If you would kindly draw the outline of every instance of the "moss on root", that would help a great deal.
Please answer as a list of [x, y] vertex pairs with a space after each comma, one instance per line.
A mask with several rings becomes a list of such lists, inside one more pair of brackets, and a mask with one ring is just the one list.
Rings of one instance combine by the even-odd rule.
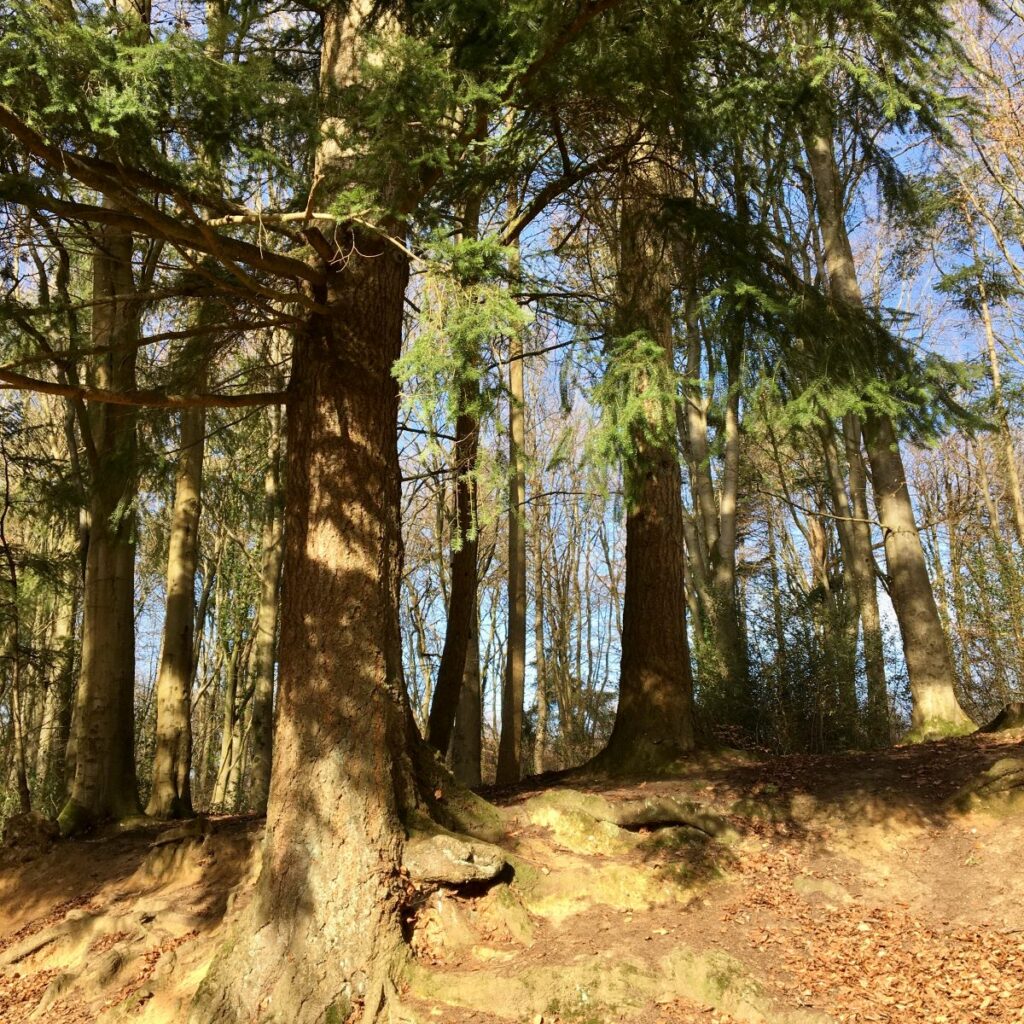
[[914, 744], [969, 735], [977, 731], [977, 726], [970, 721], [933, 720], [914, 727], [903, 737], [902, 742], [908, 744]]
[[93, 824], [92, 816], [86, 808], [73, 799], [69, 799], [65, 804], [58, 817], [57, 822], [62, 835], [66, 837], [77, 835], [88, 830]]

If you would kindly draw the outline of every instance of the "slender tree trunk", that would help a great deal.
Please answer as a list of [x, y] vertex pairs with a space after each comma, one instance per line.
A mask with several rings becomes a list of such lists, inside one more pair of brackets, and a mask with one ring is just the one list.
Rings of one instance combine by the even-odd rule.
[[224, 701], [222, 712], [221, 745], [217, 776], [211, 798], [211, 806], [222, 811], [226, 810], [226, 798], [229, 775], [234, 754], [233, 745], [235, 739], [238, 708], [238, 689], [239, 665], [242, 641], [236, 638], [235, 645], [225, 660], [225, 678]]
[[892, 421], [887, 417], [869, 413], [863, 425], [866, 448], [870, 459], [875, 498], [885, 533], [884, 539], [893, 605], [900, 624], [913, 701], [912, 722], [915, 734], [922, 737], [972, 731], [974, 725], [959, 705], [954, 688], [955, 675], [937, 609]]
[[710, 401], [702, 392], [702, 341], [697, 313], [696, 269], [688, 253], [682, 259], [685, 281], [684, 310], [686, 329], [687, 383], [685, 387], [685, 415], [679, 419], [693, 492], [696, 514], [689, 530], [683, 517], [690, 576], [696, 586], [702, 617], [694, 628], [702, 626], [714, 645], [716, 664], [712, 673], [721, 685], [722, 706], [733, 721], [742, 721], [749, 716], [749, 671], [737, 600], [736, 559], [737, 519], [740, 454], [740, 345], [736, 345], [728, 361], [728, 393], [725, 404], [723, 464], [718, 499], [712, 474], [708, 413]]
[[[479, 427], [475, 414], [465, 412], [457, 417], [456, 426], [455, 457], [458, 474], [455, 492], [455, 537], [451, 554], [451, 580], [445, 638], [428, 719], [427, 740], [434, 748], [443, 752], [448, 750], [460, 700], [460, 694], [466, 670], [470, 636], [476, 604], [478, 545], [476, 516], [476, 467]], [[463, 399], [471, 403], [474, 396], [467, 394]]]
[[[592, 761], [596, 767], [615, 772], [636, 771], [671, 762], [693, 748], [692, 680], [687, 635], [681, 476], [673, 424], [652, 425], [652, 430], [640, 430], [634, 441], [636, 455], [623, 468], [627, 504], [624, 601], [618, 708], [608, 746]], [[618, 243], [616, 334], [623, 339], [640, 330], [661, 347], [667, 365], [672, 366], [674, 358], [671, 303], [672, 284], [668, 248], [657, 230], [657, 182], [646, 175], [632, 174], [625, 180]]]
[[75, 580], [68, 591], [59, 590], [55, 597], [54, 622], [49, 645], [53, 655], [53, 667], [48, 679], [36, 764], [36, 775], [41, 792], [52, 799], [62, 793], [65, 775], [62, 760], [69, 736], [71, 707], [74, 691], [74, 623], [76, 615], [78, 591]]
[[[446, 632], [428, 719], [427, 740], [434, 748], [444, 753], [449, 750], [460, 701], [461, 690], [468, 666], [469, 641], [476, 613], [478, 560], [476, 465], [479, 442], [479, 424], [476, 413], [478, 387], [475, 382], [463, 386], [460, 398], [461, 413], [456, 417], [454, 451], [455, 470], [457, 474], [455, 492], [455, 527], [450, 556], [450, 591], [448, 600]], [[478, 235], [480, 206], [478, 199], [467, 203], [463, 218], [462, 237], [475, 239]]]
[[844, 564], [850, 580], [858, 615], [862, 626], [867, 684], [866, 736], [872, 744], [888, 743], [888, 703], [884, 661], [882, 648], [873, 552], [871, 548], [870, 524], [866, 522], [866, 500], [862, 501], [864, 515], [858, 514], [856, 494], [865, 486], [859, 447], [859, 424], [855, 433], [856, 448], [848, 453], [850, 482], [856, 498], [851, 501], [846, 489], [833, 424], [828, 421], [822, 425], [822, 438], [825, 463], [837, 518], [836, 525]]
[[538, 524], [536, 528], [536, 542], [534, 576], [534, 631], [537, 715], [536, 739], [534, 754], [534, 772], [539, 775], [545, 771], [545, 752], [547, 740], [548, 706], [549, 698], [545, 650], [544, 607], [543, 536]]
[[[985, 336], [996, 417], [998, 425], [1005, 484], [1009, 493], [1014, 514], [1015, 533], [1020, 549], [1024, 552], [1024, 499], [1009, 421], [1009, 413], [1004, 391], [996, 337], [986, 288], [983, 277], [979, 275], [978, 283], [981, 313]], [[974, 243], [972, 228], [972, 248]]]
[[10, 633], [5, 658], [9, 674], [11, 727], [13, 740], [12, 749], [12, 773], [18, 795], [20, 813], [27, 813], [32, 809], [27, 770], [26, 718], [22, 688], [22, 663], [18, 642], [19, 634], [17, 629], [13, 628]]
[[944, 474], [943, 483], [947, 518], [945, 522], [947, 539], [949, 566], [949, 582], [955, 619], [961, 638], [958, 654], [958, 665], [960, 676], [965, 682], [971, 678], [972, 657], [970, 651], [970, 642], [966, 596], [964, 591], [963, 566], [962, 532], [954, 518], [955, 501], [951, 481], [948, 474]]
[[479, 626], [479, 613], [475, 601], [471, 618], [464, 673], [452, 739], [450, 760], [453, 774], [457, 781], [471, 788], [478, 788], [481, 784], [482, 725], [482, 697], [480, 663]]
[[281, 571], [283, 562], [282, 501], [280, 477], [281, 417], [279, 408], [275, 407], [271, 409], [270, 437], [267, 468], [264, 484], [264, 513], [262, 542], [260, 596], [256, 619], [256, 662], [252, 711], [252, 807], [259, 813], [266, 813], [272, 766], [274, 681]]
[[[874, 494], [882, 526], [893, 604], [900, 625], [913, 702], [912, 723], [915, 737], [968, 732], [975, 727], [958, 703], [954, 686], [955, 677], [927, 569], [894, 426], [890, 417], [873, 411], [864, 418], [863, 437], [871, 468]], [[829, 133], [808, 131], [806, 141], [807, 158], [814, 184], [831, 293], [836, 301], [857, 309], [864, 306], [842, 212], [842, 194]]]
[[868, 735], [876, 744], [885, 745], [891, 741], [891, 719], [881, 620], [878, 602], [877, 575], [867, 497], [867, 478], [862, 451], [862, 431], [859, 418], [852, 413], [844, 417], [843, 429], [850, 486], [854, 555], [864, 585], [858, 594], [863, 632], [867, 686]]
[[508, 537], [508, 643], [501, 706], [501, 734], [498, 752], [496, 783], [500, 785], [514, 784], [520, 780], [523, 768], [522, 749], [523, 706], [525, 693], [526, 631], [526, 556], [524, 506], [525, 494], [525, 404], [523, 342], [521, 334], [516, 333], [510, 340], [509, 441], [509, 463], [510, 467]]
[[191, 728], [191, 694], [195, 607], [195, 583], [198, 555], [203, 459], [205, 443], [205, 411], [201, 408], [182, 410], [180, 424], [180, 445], [168, 551], [166, 610], [161, 656], [156, 685], [156, 717], [152, 788], [146, 811], [149, 816], [165, 819], [190, 817], [192, 813], [191, 782], [192, 735]]
[[231, 755], [224, 791], [224, 809], [229, 813], [237, 813], [241, 805], [243, 767], [246, 759], [246, 750], [250, 733], [251, 703], [251, 695], [247, 693], [242, 695], [234, 717], [232, 732]]

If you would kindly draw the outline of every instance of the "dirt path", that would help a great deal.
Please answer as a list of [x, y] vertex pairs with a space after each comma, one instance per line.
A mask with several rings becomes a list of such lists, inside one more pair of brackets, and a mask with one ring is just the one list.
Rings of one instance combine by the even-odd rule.
[[[485, 1024], [542, 1021], [546, 1024], [704, 1024], [710, 1022], [941, 1024], [1024, 1024], [1024, 803], [1001, 802], [964, 812], [950, 798], [1003, 758], [1024, 758], [1021, 741], [988, 737], [956, 740], [870, 755], [749, 761], [723, 758], [689, 766], [681, 776], [613, 785], [583, 778], [563, 778], [496, 795], [506, 819], [510, 870], [503, 884], [470, 893], [425, 886], [412, 893], [407, 916], [415, 954], [403, 1007], [408, 1020]], [[166, 829], [58, 846], [28, 864], [0, 868], [0, 1021], [179, 1021], [229, 919], [250, 893], [258, 822], [232, 818], [191, 836]]]

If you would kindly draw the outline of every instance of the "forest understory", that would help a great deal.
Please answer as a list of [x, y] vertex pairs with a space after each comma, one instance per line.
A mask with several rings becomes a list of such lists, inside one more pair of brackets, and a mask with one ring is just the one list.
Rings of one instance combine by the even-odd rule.
[[[1024, 1021], [1024, 881], [1018, 861], [1024, 842], [1024, 737], [1019, 729], [860, 754], [763, 758], [737, 752], [698, 756], [655, 778], [611, 781], [579, 772], [541, 777], [488, 794], [500, 811], [502, 868], [493, 880], [446, 886], [408, 876], [404, 915], [412, 954], [392, 1020], [458, 1024], [612, 1024], [700, 1024], [704, 1022], [954, 1024]], [[0, 875], [0, 1019], [5, 1022], [182, 1021], [216, 950], [252, 896], [262, 819], [223, 816], [50, 842], [40, 835], [6, 849]]]

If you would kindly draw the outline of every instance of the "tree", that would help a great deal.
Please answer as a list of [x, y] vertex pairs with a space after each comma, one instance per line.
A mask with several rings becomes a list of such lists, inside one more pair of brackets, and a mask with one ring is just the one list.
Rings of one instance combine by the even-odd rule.
[[606, 390], [608, 409], [617, 418], [627, 506], [625, 564], [626, 568], [618, 710], [607, 747], [593, 760], [594, 766], [618, 772], [639, 771], [668, 763], [693, 749], [692, 680], [687, 639], [681, 479], [675, 439], [675, 389], [669, 245], [657, 226], [657, 207], [665, 188], [655, 149], [641, 149], [622, 179], [616, 242], [616, 301]]
[[[954, 686], [954, 673], [931, 585], [893, 422], [888, 414], [871, 409], [863, 422], [864, 441], [872, 471], [873, 490], [883, 529], [893, 603], [900, 625], [914, 703], [913, 722], [915, 734], [924, 737], [972, 730], [974, 725], [957, 702]], [[805, 146], [814, 188], [830, 291], [835, 301], [856, 311], [864, 308], [843, 215], [843, 198], [836, 167], [831, 133], [823, 116], [806, 134]]]

